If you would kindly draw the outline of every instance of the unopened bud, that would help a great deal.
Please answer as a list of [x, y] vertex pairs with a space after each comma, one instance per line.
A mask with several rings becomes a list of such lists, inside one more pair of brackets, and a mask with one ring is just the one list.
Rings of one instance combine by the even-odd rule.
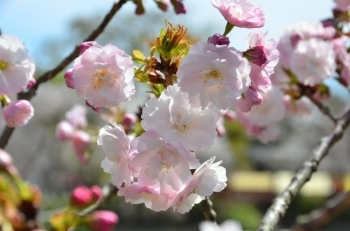
[[89, 41], [81, 43], [79, 52], [81, 53], [79, 54], [82, 54], [88, 49], [92, 46], [97, 45], [97, 42], [93, 41]]
[[84, 186], [77, 186], [72, 192], [70, 196], [70, 205], [74, 207], [83, 208], [84, 208], [90, 205], [93, 197], [92, 194], [91, 190], [88, 187]]
[[34, 110], [32, 106], [29, 101], [25, 100], [17, 100], [12, 102], [11, 102], [3, 108], [3, 116], [7, 126], [10, 127], [20, 127], [26, 125], [31, 118], [32, 118], [34, 114]]
[[247, 51], [243, 52], [243, 57], [247, 58], [249, 62], [250, 62], [256, 65], [261, 66], [265, 64], [267, 60], [266, 55], [265, 57], [264, 47], [262, 46], [258, 46], [250, 48]]
[[73, 72], [73, 68], [68, 69], [64, 74], [64, 78], [65, 78], [66, 85], [68, 88], [75, 89], [74, 84]]
[[102, 211], [96, 211], [91, 214], [87, 217], [87, 224], [92, 228], [97, 231], [109, 231], [113, 230], [113, 227], [119, 222], [119, 218], [114, 212], [101, 210]]
[[214, 44], [215, 45], [224, 45], [228, 46], [230, 43], [230, 41], [228, 37], [221, 35], [217, 33], [217, 34], [212, 35], [214, 36], [209, 37], [207, 42], [210, 43]]

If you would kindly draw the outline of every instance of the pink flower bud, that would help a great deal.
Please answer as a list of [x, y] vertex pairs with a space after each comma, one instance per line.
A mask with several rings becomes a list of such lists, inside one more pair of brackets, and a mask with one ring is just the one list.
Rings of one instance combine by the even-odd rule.
[[25, 100], [17, 100], [10, 103], [3, 108], [3, 116], [6, 124], [10, 127], [20, 127], [26, 125], [30, 119], [31, 119], [34, 114], [34, 110], [32, 106], [29, 101]]
[[98, 43], [94, 41], [89, 41], [81, 43], [79, 52], [81, 53], [79, 54], [83, 54], [86, 50], [92, 46], [97, 45]]
[[87, 155], [87, 151], [90, 146], [91, 142], [91, 138], [90, 135], [83, 131], [76, 131], [73, 136], [72, 143], [73, 141], [73, 146], [75, 153], [79, 160], [82, 164], [87, 164], [89, 159], [89, 156]]
[[84, 186], [77, 186], [72, 192], [70, 196], [70, 205], [75, 207], [82, 208], [86, 207], [90, 205], [92, 200], [92, 193], [88, 187]]
[[230, 43], [230, 41], [228, 37], [224, 36], [221, 35], [217, 33], [212, 36], [208, 38], [208, 43], [211, 43], [215, 45], [224, 45], [228, 46]]
[[267, 60], [264, 50], [264, 47], [262, 46], [258, 46], [250, 48], [247, 51], [243, 52], [243, 56], [248, 59], [248, 61], [259, 66], [261, 66], [265, 64]]
[[129, 127], [134, 125], [137, 121], [137, 117], [134, 114], [130, 113], [126, 113], [124, 116], [122, 124], [125, 126]]
[[3, 171], [9, 173], [10, 175], [17, 176], [18, 174], [18, 172], [16, 168], [13, 164], [13, 160], [11, 156], [6, 152], [4, 150], [0, 149], [0, 171]]
[[74, 129], [70, 123], [66, 121], [61, 121], [61, 122], [57, 124], [56, 129], [56, 135], [60, 141], [65, 141], [69, 140], [73, 137], [74, 133]]
[[101, 210], [102, 211], [96, 211], [87, 217], [87, 222], [90, 227], [97, 231], [111, 231], [115, 225], [119, 222], [119, 218], [114, 212]]
[[29, 89], [33, 87], [36, 83], [36, 79], [33, 77], [31, 77], [28, 81], [26, 87], [26, 89]]
[[187, 12], [187, 8], [186, 7], [182, 2], [182, 0], [171, 0], [171, 2], [174, 8], [176, 14], [185, 14]]
[[67, 72], [64, 73], [64, 77], [65, 79], [66, 85], [68, 88], [75, 89], [74, 84], [73, 72], [73, 68], [71, 68], [65, 71]]
[[102, 191], [101, 187], [100, 187], [96, 185], [95, 185], [90, 188], [92, 195], [92, 202], [94, 203], [100, 199], [102, 195]]
[[167, 0], [163, 1], [165, 0], [155, 0], [156, 5], [157, 3], [158, 8], [162, 10], [163, 11], [167, 11], [169, 6], [169, 2]]

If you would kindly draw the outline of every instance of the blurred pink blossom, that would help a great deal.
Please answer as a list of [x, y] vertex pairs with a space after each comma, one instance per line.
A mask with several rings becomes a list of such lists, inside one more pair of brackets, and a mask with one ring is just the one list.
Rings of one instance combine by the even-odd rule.
[[20, 127], [26, 125], [31, 118], [32, 118], [34, 114], [34, 110], [32, 106], [29, 101], [25, 100], [17, 100], [12, 102], [11, 102], [3, 108], [3, 115], [6, 125], [10, 127]]

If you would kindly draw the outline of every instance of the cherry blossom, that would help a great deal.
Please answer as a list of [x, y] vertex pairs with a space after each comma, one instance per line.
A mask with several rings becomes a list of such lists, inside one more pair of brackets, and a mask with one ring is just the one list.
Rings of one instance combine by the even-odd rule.
[[[110, 44], [103, 46], [96, 44], [91, 46], [82, 53], [82, 55], [75, 59], [73, 69], [67, 72], [72, 72], [74, 87], [80, 96], [87, 100], [90, 105], [96, 108], [101, 107], [109, 107], [116, 106], [123, 101], [128, 101], [135, 92], [135, 88], [133, 80], [134, 73], [133, 64], [131, 58], [115, 46]], [[69, 80], [69, 74], [65, 80]]]
[[264, 26], [265, 22], [264, 14], [260, 6], [252, 3], [248, 0], [212, 0], [213, 6], [217, 8], [227, 21], [234, 26], [245, 28], [258, 28]]
[[331, 43], [316, 38], [312, 38], [308, 40], [304, 40], [300, 41], [296, 47], [294, 52], [291, 57], [291, 71], [298, 76], [297, 77], [302, 84], [312, 86], [320, 83], [324, 80], [329, 77], [335, 72], [336, 68], [335, 57], [335, 53], [332, 47]]
[[190, 48], [189, 54], [183, 59], [179, 68], [177, 75], [179, 82], [179, 86], [181, 90], [188, 93], [190, 98], [194, 97], [198, 97], [202, 107], [205, 108], [210, 104], [212, 104], [219, 109], [226, 109], [235, 105], [241, 96], [248, 88], [251, 81], [249, 77], [250, 70], [251, 68], [247, 60], [237, 51], [234, 48], [226, 46], [215, 46], [215, 44], [199, 42]]
[[20, 92], [26, 87], [29, 80], [33, 77], [35, 69], [35, 65], [33, 60], [29, 55], [22, 41], [18, 38], [14, 36], [6, 35], [0, 35], [0, 96], [5, 94], [10, 95], [16, 94]]
[[146, 131], [150, 130], [154, 130], [160, 133], [167, 142], [178, 142], [189, 150], [196, 151], [201, 151], [211, 146], [214, 142], [216, 136], [215, 125], [218, 119], [218, 113], [210, 109], [202, 109], [199, 107], [195, 107], [191, 105], [187, 93], [180, 92], [179, 86], [176, 85], [170, 86], [160, 95], [159, 99], [155, 98], [150, 99], [145, 103], [145, 107], [143, 109], [141, 125]]
[[220, 166], [221, 161], [214, 163], [216, 157], [212, 157], [197, 168], [193, 175], [191, 176], [185, 185], [182, 190], [178, 191], [175, 197], [173, 202], [172, 207], [180, 213], [185, 213], [189, 211], [193, 206], [203, 200], [206, 196], [210, 196], [214, 192], [219, 192], [223, 190], [226, 186], [227, 177], [226, 176], [226, 169]]
[[343, 12], [347, 12], [350, 11], [350, 2], [347, 0], [334, 0], [334, 1], [336, 4], [336, 9], [337, 9]]
[[34, 110], [30, 102], [26, 100], [18, 100], [11, 102], [3, 108], [3, 115], [6, 125], [10, 127], [21, 127], [27, 124], [29, 120], [33, 117], [34, 113]]
[[103, 150], [107, 157], [102, 161], [101, 165], [104, 171], [111, 174], [113, 184], [119, 188], [124, 183], [127, 185], [131, 183], [133, 179], [129, 165], [130, 157], [131, 159], [130, 144], [130, 138], [126, 135], [123, 127], [112, 122], [111, 121], [112, 126], [106, 126], [100, 129], [99, 136], [97, 143], [101, 146]]

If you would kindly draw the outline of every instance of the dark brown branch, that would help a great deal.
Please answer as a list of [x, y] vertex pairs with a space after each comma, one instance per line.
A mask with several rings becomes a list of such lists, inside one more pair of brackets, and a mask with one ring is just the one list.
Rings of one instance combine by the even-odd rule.
[[341, 213], [350, 207], [350, 192], [337, 195], [326, 202], [322, 208], [317, 209], [313, 211], [307, 215], [299, 216], [297, 219], [297, 224], [293, 227], [292, 231], [308, 231], [317, 230], [322, 227], [329, 223], [333, 218]]
[[[79, 45], [76, 45], [72, 52], [57, 65], [56, 67], [37, 78], [35, 85], [26, 92], [22, 92], [18, 94], [18, 99], [22, 99], [29, 100], [34, 97], [36, 93], [38, 88], [41, 84], [46, 82], [52, 79], [60, 72], [70, 64], [79, 54]], [[128, 0], [121, 0], [117, 3], [114, 3], [112, 7], [108, 13], [107, 13], [102, 21], [98, 26], [87, 38], [83, 40], [83, 42], [95, 40], [104, 30], [108, 24], [114, 16], [119, 10]], [[14, 128], [5, 127], [1, 135], [0, 140], [0, 148], [3, 149], [5, 148], [14, 130]]]
[[202, 209], [202, 211], [206, 219], [206, 220], [214, 222], [216, 222], [216, 213], [213, 209], [212, 207], [213, 205], [212, 201], [208, 198], [210, 197], [206, 197], [201, 203]]
[[345, 130], [348, 126], [350, 122], [350, 111], [348, 111], [343, 117], [336, 122], [334, 130], [331, 134], [327, 136], [322, 138], [320, 143], [318, 147], [314, 150], [309, 160], [305, 161], [301, 167], [296, 173], [290, 183], [285, 190], [276, 197], [270, 207], [267, 211], [257, 231], [273, 231], [277, 225], [279, 221], [285, 214], [290, 204], [299, 192], [303, 185], [310, 179], [312, 175], [317, 169], [322, 159], [328, 154], [329, 150], [335, 143], [341, 139]]

